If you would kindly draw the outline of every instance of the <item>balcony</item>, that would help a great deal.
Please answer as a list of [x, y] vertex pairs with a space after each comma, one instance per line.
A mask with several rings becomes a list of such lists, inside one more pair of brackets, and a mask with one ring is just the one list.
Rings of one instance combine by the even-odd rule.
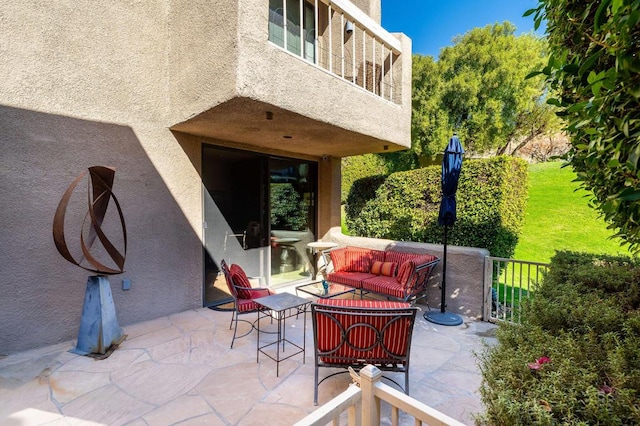
[[398, 75], [400, 71], [398, 60], [402, 52], [402, 46], [398, 39], [394, 38], [368, 16], [346, 1], [324, 2], [320, 0], [309, 1], [303, 0], [269, 0], [269, 41], [291, 53], [381, 98], [398, 104], [402, 103], [402, 89]]
[[[373, 152], [390, 152], [410, 147], [411, 88], [411, 41], [402, 34], [392, 35], [349, 1], [299, 0], [237, 0], [228, 2], [224, 11], [227, 19], [217, 18], [202, 29], [212, 42], [201, 46], [207, 49], [203, 59], [186, 50], [174, 50], [171, 63], [192, 64], [179, 70], [172, 92], [176, 93], [174, 106], [175, 120], [174, 130], [224, 141], [229, 145], [276, 154], [341, 157]], [[192, 26], [193, 34], [201, 32]], [[185, 31], [181, 26], [175, 31]]]

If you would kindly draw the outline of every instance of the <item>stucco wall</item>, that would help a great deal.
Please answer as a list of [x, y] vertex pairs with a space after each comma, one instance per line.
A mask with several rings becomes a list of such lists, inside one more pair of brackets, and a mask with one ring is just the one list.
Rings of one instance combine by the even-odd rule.
[[[345, 92], [344, 82], [315, 68], [310, 79], [305, 63], [267, 43], [268, 0], [226, 0], [213, 3], [207, 0], [169, 0], [149, 2], [112, 1], [105, 5], [86, 0], [63, 0], [52, 2], [29, 0], [0, 3], [0, 49], [0, 183], [0, 244], [0, 355], [76, 338], [88, 273], [66, 262], [54, 248], [51, 232], [53, 216], [62, 193], [79, 173], [96, 164], [116, 167], [114, 190], [124, 212], [129, 242], [124, 274], [110, 278], [120, 325], [124, 325], [202, 306], [202, 188], [200, 174], [200, 138], [176, 136], [168, 128], [238, 95], [281, 105], [295, 111], [363, 132], [372, 132], [384, 138], [410, 144], [410, 101], [403, 107], [392, 105], [381, 108], [385, 120], [372, 120], [366, 109], [380, 110], [382, 101], [354, 87]], [[339, 160], [333, 158], [321, 172], [322, 197], [332, 204], [320, 211], [321, 230], [339, 222]], [[131, 279], [131, 290], [121, 290], [121, 279]], [[289, 93], [290, 87], [305, 87], [304, 91]], [[78, 237], [79, 230], [69, 228], [69, 235]]]
[[167, 27], [167, 34], [169, 38], [169, 46], [166, 66], [170, 83], [168, 92], [171, 108], [169, 120], [171, 125], [181, 122], [201, 112], [206, 111], [225, 101], [237, 96], [236, 83], [238, 40], [238, 0], [210, 1], [212, 0], [172, 0]]
[[[483, 319], [484, 285], [484, 259], [490, 254], [486, 249], [452, 246], [447, 245], [446, 300], [446, 311], [477, 319]], [[381, 250], [389, 248], [402, 251], [427, 253], [443, 258], [443, 245], [395, 241], [389, 240], [347, 236], [341, 233], [340, 227], [335, 227], [323, 236], [322, 240], [335, 242], [342, 246], [350, 246], [363, 247]], [[442, 298], [439, 286], [442, 280], [443, 263], [442, 259], [435, 270], [427, 291], [427, 300], [430, 308], [439, 310]]]
[[[202, 306], [201, 189], [199, 173], [190, 158], [199, 158], [199, 144], [179, 144], [168, 128], [171, 124], [169, 97], [186, 94], [172, 91], [167, 64], [172, 44], [166, 35], [171, 19], [169, 2], [111, 2], [108, 7], [96, 7], [95, 2], [81, 1], [35, 2], [3, 2], [0, 15], [8, 17], [0, 27], [1, 48], [0, 75], [0, 197], [3, 203], [0, 212], [0, 354], [76, 338], [88, 273], [65, 261], [57, 252], [52, 241], [52, 220], [58, 201], [75, 176], [94, 164], [116, 167], [114, 190], [124, 212], [129, 242], [124, 274], [110, 278], [116, 307], [121, 326], [192, 308]], [[131, 290], [121, 290], [121, 279], [131, 279]], [[68, 239], [77, 240], [79, 229], [69, 229]], [[186, 73], [181, 84], [190, 88]], [[183, 61], [172, 68], [191, 66]], [[185, 48], [178, 41], [175, 49]]]

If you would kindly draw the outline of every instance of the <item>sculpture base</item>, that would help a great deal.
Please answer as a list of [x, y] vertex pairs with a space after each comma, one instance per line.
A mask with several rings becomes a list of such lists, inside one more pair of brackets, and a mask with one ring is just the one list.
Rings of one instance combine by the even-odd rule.
[[90, 276], [87, 281], [84, 303], [76, 348], [69, 351], [81, 355], [98, 354], [105, 355], [113, 345], [117, 345], [124, 340], [123, 332], [118, 323], [110, 285], [108, 278], [104, 276]]
[[461, 325], [463, 322], [462, 318], [456, 314], [448, 312], [428, 311], [423, 314], [424, 319], [433, 323], [446, 326], [454, 326]]

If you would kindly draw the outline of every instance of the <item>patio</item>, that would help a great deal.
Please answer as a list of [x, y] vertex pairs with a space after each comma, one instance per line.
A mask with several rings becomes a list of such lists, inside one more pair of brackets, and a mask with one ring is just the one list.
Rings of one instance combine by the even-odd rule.
[[[0, 423], [17, 425], [56, 424], [160, 425], [171, 424], [248, 425], [290, 425], [315, 410], [313, 403], [313, 341], [311, 319], [307, 314], [306, 363], [302, 363], [302, 355], [281, 362], [277, 378], [275, 362], [262, 355], [256, 364], [256, 332], [235, 341], [234, 349], [229, 349], [232, 333], [229, 327], [231, 313], [203, 308], [123, 327], [127, 338], [109, 358], [99, 361], [67, 352], [76, 342], [70, 341], [8, 356], [0, 361]], [[420, 311], [414, 330], [411, 359], [411, 396], [466, 424], [473, 424], [472, 414], [482, 409], [477, 390], [482, 379], [472, 352], [482, 350], [483, 341], [492, 344], [494, 325], [466, 319], [462, 326], [446, 327], [425, 321]], [[325, 381], [319, 387], [319, 405], [323, 404], [345, 389], [351, 381], [347, 373]], [[287, 320], [287, 336], [294, 341], [302, 341], [303, 316]], [[328, 373], [321, 370], [321, 378]]]

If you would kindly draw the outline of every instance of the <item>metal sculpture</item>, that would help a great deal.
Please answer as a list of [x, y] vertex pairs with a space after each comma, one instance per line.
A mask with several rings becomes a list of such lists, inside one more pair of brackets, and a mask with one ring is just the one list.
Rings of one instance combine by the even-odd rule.
[[[78, 176], [66, 190], [56, 210], [53, 223], [53, 236], [56, 248], [66, 260], [86, 270], [100, 274], [110, 275], [123, 273], [127, 246], [127, 239], [125, 223], [120, 205], [112, 190], [115, 172], [115, 168], [100, 166], [93, 166]], [[92, 267], [85, 266], [71, 254], [66, 243], [64, 227], [65, 217], [68, 204], [75, 189], [87, 174], [89, 172], [88, 205], [88, 211], [84, 219], [80, 233], [80, 242], [83, 256]], [[120, 220], [123, 234], [124, 248], [122, 253], [115, 247], [102, 230], [102, 226], [110, 199], [114, 201]], [[91, 248], [97, 237], [115, 264], [117, 269], [109, 267], [97, 260], [91, 253]], [[86, 240], [84, 229], [88, 218], [90, 221], [90, 227]]]
[[[123, 273], [127, 246], [126, 228], [121, 207], [112, 190], [115, 172], [114, 168], [99, 166], [93, 166], [78, 176], [66, 190], [56, 210], [53, 223], [53, 236], [55, 245], [60, 254], [68, 261], [88, 271], [99, 274], [88, 278], [86, 288], [83, 309], [78, 336], [77, 345], [71, 352], [83, 355], [97, 355], [107, 356], [126, 338], [118, 323], [109, 280], [103, 275], [111, 275]], [[85, 177], [89, 173], [87, 197], [88, 201], [88, 210], [84, 217], [80, 231], [80, 242], [83, 258], [78, 261], [71, 253], [66, 242], [64, 225], [67, 208], [75, 189]], [[123, 251], [119, 251], [107, 237], [102, 228], [109, 203], [112, 198], [116, 207], [121, 224], [123, 239]], [[109, 267], [97, 259], [91, 252], [92, 247], [97, 238], [117, 268]], [[91, 223], [86, 233], [88, 219]], [[85, 259], [90, 266], [83, 265]]]

